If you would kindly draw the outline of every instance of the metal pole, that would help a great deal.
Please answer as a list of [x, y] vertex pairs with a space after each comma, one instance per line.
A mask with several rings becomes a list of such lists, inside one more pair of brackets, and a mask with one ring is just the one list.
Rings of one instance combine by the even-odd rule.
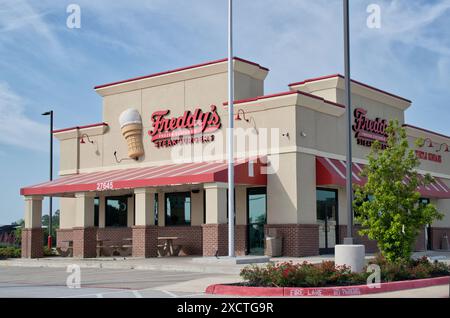
[[[50, 111], [50, 181], [54, 180], [53, 179], [53, 111]], [[49, 200], [49, 227], [48, 244], [48, 248], [51, 249], [52, 245], [52, 202], [52, 196], [50, 196]]]
[[344, 240], [344, 244], [353, 244], [353, 205], [352, 207], [353, 199], [352, 176], [352, 140], [351, 121], [352, 117], [351, 98], [351, 85], [350, 62], [350, 40], [349, 17], [349, 0], [344, 0], [344, 46], [345, 68], [345, 102], [347, 119], [346, 128], [346, 144], [347, 148], [346, 159], [346, 182], [347, 204], [348, 219], [347, 220], [347, 236]]
[[232, 0], [228, 0], [228, 107], [229, 124], [228, 135], [228, 248], [228, 257], [235, 257], [234, 240], [234, 148], [233, 144], [234, 122], [234, 78], [233, 55], [233, 21], [232, 17], [233, 13]]

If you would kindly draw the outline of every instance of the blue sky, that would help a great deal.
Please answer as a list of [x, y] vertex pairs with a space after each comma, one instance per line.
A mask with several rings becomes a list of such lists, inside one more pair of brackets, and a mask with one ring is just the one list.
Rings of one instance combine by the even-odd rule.
[[[95, 85], [227, 57], [227, 0], [139, 0], [52, 1], [0, 0], [0, 203], [0, 224], [6, 224], [23, 217], [23, 201], [19, 194], [20, 187], [46, 180], [48, 176], [48, 118], [39, 115], [49, 109], [55, 110], [55, 127], [59, 128], [101, 122], [101, 98], [92, 90]], [[392, 1], [360, 0], [351, 2], [352, 77], [356, 79], [407, 98], [414, 102], [405, 115], [408, 123], [450, 135], [450, 22], [450, 0], [404, 0]], [[342, 37], [342, 0], [235, 0], [235, 54], [272, 69], [266, 81], [266, 94], [287, 90], [287, 84], [307, 78], [343, 72]], [[367, 7], [371, 2], [381, 6], [381, 29], [370, 29], [366, 27]], [[81, 6], [81, 29], [68, 29], [66, 8], [71, 2]], [[55, 142], [55, 170], [57, 172], [59, 144]]]

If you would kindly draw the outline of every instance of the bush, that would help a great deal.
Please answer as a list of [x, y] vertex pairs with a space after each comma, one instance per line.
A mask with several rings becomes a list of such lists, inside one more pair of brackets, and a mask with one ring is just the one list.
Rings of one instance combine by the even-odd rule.
[[20, 248], [12, 247], [0, 247], [0, 259], [11, 258], [20, 258], [21, 256], [21, 250]]
[[49, 249], [48, 246], [44, 246], [43, 251], [44, 256], [56, 256], [56, 254], [54, 250], [53, 249]]
[[[245, 286], [274, 287], [318, 287], [359, 285], [367, 283], [367, 279], [370, 274], [365, 271], [362, 273], [352, 273], [349, 267], [343, 266], [335, 266], [335, 263], [331, 261], [326, 261], [319, 264], [313, 264], [305, 262], [298, 264], [287, 262], [276, 264], [271, 263], [264, 266], [251, 265], [242, 269], [240, 275], [246, 281]], [[450, 266], [436, 261], [432, 263], [425, 257], [415, 260], [392, 262], [388, 261], [380, 255], [369, 263], [380, 265], [381, 273], [381, 282], [387, 282], [428, 278], [446, 276], [450, 276]]]
[[365, 283], [369, 274], [365, 273], [352, 273], [348, 267], [344, 266], [335, 266], [334, 262], [327, 261], [320, 264], [311, 264], [306, 262], [299, 264], [295, 264], [291, 262], [287, 262], [278, 264], [270, 264], [261, 267], [254, 265], [245, 267], [241, 272], [241, 277], [247, 281], [247, 286], [280, 287], [315, 287], [352, 285]]

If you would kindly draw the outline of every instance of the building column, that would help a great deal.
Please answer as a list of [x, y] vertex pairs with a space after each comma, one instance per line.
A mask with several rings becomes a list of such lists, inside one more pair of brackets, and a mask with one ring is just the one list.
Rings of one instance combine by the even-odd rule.
[[87, 258], [96, 257], [97, 234], [97, 230], [94, 226], [94, 205], [95, 193], [75, 193], [76, 203], [75, 227], [73, 229], [73, 253], [74, 257]]
[[165, 226], [165, 197], [164, 192], [158, 192], [158, 226], [163, 227]]
[[135, 225], [132, 229], [132, 236], [133, 242], [132, 253], [133, 257], [157, 257], [157, 244], [158, 230], [155, 225], [154, 210], [154, 199], [155, 189], [145, 188], [140, 188], [134, 190], [135, 196]]
[[227, 255], [228, 251], [228, 239], [227, 216], [227, 185], [223, 183], [216, 183], [212, 184], [205, 184], [204, 187], [206, 198], [206, 224], [202, 224], [203, 256], [213, 256], [217, 255], [222, 256]]
[[247, 187], [243, 186], [236, 186], [235, 191], [236, 220], [235, 235], [235, 243], [236, 255], [241, 256], [246, 255], [248, 248], [247, 243], [248, 239], [247, 219]]
[[104, 196], [100, 196], [99, 199], [99, 228], [105, 228], [106, 216], [106, 199]]
[[21, 252], [22, 258], [39, 258], [43, 257], [43, 231], [41, 226], [42, 210], [42, 205], [43, 197], [39, 196], [34, 196], [30, 197], [25, 197], [25, 216], [24, 214], [25, 224], [24, 228], [22, 231], [22, 241]]

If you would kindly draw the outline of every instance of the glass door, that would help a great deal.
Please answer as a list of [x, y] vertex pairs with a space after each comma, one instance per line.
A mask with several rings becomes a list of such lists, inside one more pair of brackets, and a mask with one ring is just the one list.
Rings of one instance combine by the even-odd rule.
[[338, 190], [318, 188], [316, 192], [317, 194], [317, 222], [319, 226], [319, 250], [320, 254], [333, 254], [335, 245], [339, 242], [338, 212]]
[[266, 188], [247, 188], [247, 212], [248, 220], [247, 218], [248, 249], [248, 253], [252, 255], [264, 255], [264, 226], [267, 220], [266, 195]]

